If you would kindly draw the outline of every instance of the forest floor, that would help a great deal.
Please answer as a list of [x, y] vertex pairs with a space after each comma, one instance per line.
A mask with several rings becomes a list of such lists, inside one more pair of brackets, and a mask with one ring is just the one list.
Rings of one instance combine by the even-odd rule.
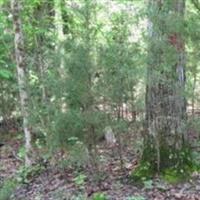
[[[118, 155], [113, 148], [108, 148], [103, 142], [98, 148], [100, 163], [98, 170], [88, 167], [78, 167], [73, 164], [68, 166], [60, 167], [59, 160], [62, 163], [63, 158], [58, 154], [53, 164], [47, 164], [46, 168], [35, 174], [25, 183], [17, 186], [10, 199], [17, 200], [78, 200], [93, 199], [94, 195], [98, 193], [101, 194], [105, 194], [108, 200], [200, 200], [200, 174], [196, 173], [186, 182], [175, 184], [170, 184], [163, 181], [158, 178], [144, 182], [144, 186], [138, 186], [129, 180], [130, 174], [138, 164], [138, 157], [136, 156], [136, 152], [131, 151], [130, 146], [126, 146], [123, 152], [123, 164], [124, 168], [122, 171], [121, 169]], [[21, 144], [21, 140], [16, 139], [11, 142], [7, 143], [2, 147], [0, 147], [1, 154], [0, 155], [0, 176], [2, 182], [9, 178], [16, 177], [22, 163], [16, 156]], [[96, 198], [97, 200], [101, 200], [101, 198]]]

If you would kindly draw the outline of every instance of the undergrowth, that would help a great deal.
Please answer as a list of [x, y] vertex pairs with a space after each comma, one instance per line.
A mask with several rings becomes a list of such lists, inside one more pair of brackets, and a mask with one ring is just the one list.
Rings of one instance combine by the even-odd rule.
[[14, 192], [15, 188], [16, 188], [17, 184], [16, 180], [10, 179], [6, 180], [3, 182], [2, 188], [1, 186], [0, 190], [0, 200], [9, 200], [11, 196]]

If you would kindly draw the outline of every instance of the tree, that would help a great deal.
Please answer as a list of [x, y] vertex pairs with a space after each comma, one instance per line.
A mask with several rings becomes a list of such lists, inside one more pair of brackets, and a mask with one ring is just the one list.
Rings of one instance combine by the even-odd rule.
[[148, 64], [147, 73], [146, 100], [146, 122], [147, 134], [145, 138], [145, 145], [143, 155], [143, 160], [150, 162], [152, 167], [158, 171], [165, 169], [165, 168], [178, 166], [182, 164], [181, 151], [183, 150], [185, 142], [184, 125], [186, 118], [186, 103], [184, 95], [185, 83], [185, 59], [184, 36], [184, 21], [185, 1], [183, 0], [165, 1], [158, 0], [149, 2], [149, 23], [148, 21], [149, 29]]
[[26, 65], [24, 45], [24, 38], [22, 30], [22, 23], [20, 13], [21, 7], [20, 6], [21, 1], [16, 0], [12, 0], [11, 3], [13, 18], [13, 24], [15, 37], [14, 41], [15, 45], [15, 55], [17, 70], [18, 85], [19, 89], [21, 110], [23, 119], [23, 128], [25, 136], [25, 148], [26, 152], [25, 159], [25, 165], [27, 166], [31, 166], [33, 161], [32, 158], [31, 132], [29, 121], [28, 102], [28, 94], [26, 84]]
[[[12, 56], [11, 49], [13, 49], [13, 40], [11, 32], [12, 27], [9, 22], [9, 20], [7, 16], [7, 11], [9, 7], [9, 4], [5, 1], [1, 1], [0, 4], [1, 15], [0, 16], [0, 43], [2, 44], [0, 48], [0, 101], [0, 115], [6, 124], [7, 124], [12, 112], [16, 109], [16, 91], [14, 71]], [[6, 127], [6, 128], [9, 132], [8, 127]]]
[[54, 0], [55, 19], [55, 29], [57, 37], [57, 45], [56, 49], [59, 50], [60, 48], [60, 54], [61, 58], [60, 63], [60, 70], [61, 76], [63, 76], [64, 70], [64, 61], [63, 57], [65, 52], [63, 46], [61, 46], [65, 39], [64, 30], [62, 14], [62, 1], [60, 0]]

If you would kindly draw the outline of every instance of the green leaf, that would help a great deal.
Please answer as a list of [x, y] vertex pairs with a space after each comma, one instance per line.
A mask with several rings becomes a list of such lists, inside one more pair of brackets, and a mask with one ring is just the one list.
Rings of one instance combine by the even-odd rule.
[[88, 178], [83, 174], [82, 174], [78, 175], [78, 176], [74, 178], [74, 180], [77, 185], [83, 185], [85, 183], [85, 179]]
[[7, 79], [11, 79], [13, 77], [12, 73], [8, 70], [4, 69], [0, 69], [0, 78]]

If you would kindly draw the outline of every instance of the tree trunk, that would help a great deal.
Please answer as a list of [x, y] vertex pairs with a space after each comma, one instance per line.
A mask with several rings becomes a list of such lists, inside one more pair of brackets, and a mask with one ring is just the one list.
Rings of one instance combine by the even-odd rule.
[[197, 79], [197, 73], [195, 69], [195, 72], [193, 74], [193, 81], [192, 96], [192, 117], [194, 121], [195, 115], [195, 93], [196, 87], [197, 83], [196, 85]]
[[60, 72], [62, 78], [64, 74], [64, 59], [63, 57], [65, 53], [65, 51], [62, 43], [63, 43], [65, 38], [64, 31], [63, 23], [62, 12], [62, 0], [54, 0], [54, 5], [55, 17], [54, 21], [55, 19], [55, 29], [57, 37], [57, 43], [56, 50], [60, 52], [61, 56], [60, 65]]
[[185, 56], [184, 43], [182, 35], [182, 30], [185, 6], [185, 0], [150, 0], [149, 10], [149, 45], [146, 94], [146, 126], [147, 134], [145, 138], [145, 146], [143, 154], [143, 160], [149, 162], [154, 166], [155, 170], [159, 171], [165, 168], [174, 166], [179, 163], [178, 154], [182, 149], [184, 145], [184, 121], [186, 117], [186, 103], [184, 95], [185, 81]]
[[14, 35], [15, 35], [14, 41], [15, 45], [15, 58], [16, 60], [17, 74], [19, 91], [21, 108], [23, 120], [23, 126], [25, 137], [25, 148], [26, 152], [25, 157], [25, 165], [30, 167], [33, 161], [32, 158], [32, 152], [31, 137], [30, 126], [28, 118], [29, 117], [28, 108], [28, 93], [26, 87], [26, 67], [25, 56], [24, 41], [22, 29], [22, 24], [20, 14], [21, 7], [20, 2], [22, 1], [18, 0], [12, 0], [11, 3], [13, 18]]

